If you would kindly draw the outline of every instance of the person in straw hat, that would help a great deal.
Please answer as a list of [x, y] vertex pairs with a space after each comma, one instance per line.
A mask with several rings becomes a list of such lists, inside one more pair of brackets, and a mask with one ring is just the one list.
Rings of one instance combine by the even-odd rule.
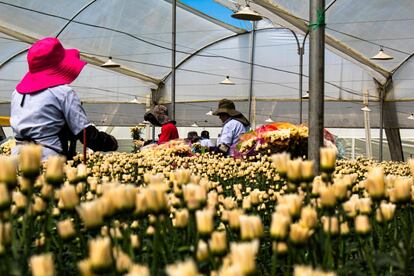
[[11, 97], [11, 117], [10, 121], [15, 137], [17, 145], [13, 150], [13, 154], [18, 154], [21, 145], [27, 143], [35, 143], [43, 146], [42, 159], [45, 160], [48, 156], [61, 154], [69, 157], [68, 141], [78, 139], [83, 143], [83, 132], [86, 131], [86, 143], [89, 148], [96, 151], [116, 151], [119, 145], [114, 137], [96, 129], [87, 118], [78, 96], [68, 84], [72, 83], [78, 76], [86, 64], [80, 57], [79, 51], [75, 49], [65, 49], [57, 38], [45, 38], [33, 44], [28, 52], [27, 59], [29, 70], [17, 86]]
[[218, 105], [218, 109], [213, 112], [213, 115], [219, 116], [219, 117], [223, 124], [223, 128], [217, 141], [217, 147], [219, 151], [226, 155], [233, 155], [234, 146], [235, 147], [239, 140], [240, 135], [244, 134], [248, 129], [250, 125], [249, 121], [246, 119], [242, 113], [236, 110], [234, 102], [230, 100], [226, 99], [221, 99]]

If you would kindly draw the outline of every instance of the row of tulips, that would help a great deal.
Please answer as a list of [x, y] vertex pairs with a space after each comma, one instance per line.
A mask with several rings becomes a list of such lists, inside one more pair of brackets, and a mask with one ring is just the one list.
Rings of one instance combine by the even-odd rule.
[[160, 155], [150, 151], [133, 154], [116, 153], [105, 155], [98, 153], [89, 156], [85, 166], [81, 156], [67, 162], [61, 157], [51, 157], [45, 163], [41, 163], [41, 147], [33, 145], [23, 147], [17, 160], [11, 157], [0, 156], [0, 273], [7, 275], [78, 275], [200, 275], [325, 275], [358, 273], [363, 274], [414, 274], [414, 241], [412, 237], [414, 189], [410, 171], [414, 170], [414, 163], [376, 163], [370, 160], [344, 161], [336, 162], [335, 150], [321, 149], [321, 174], [314, 176], [314, 162], [298, 159], [292, 160], [287, 153], [236, 160], [207, 154], [198, 156], [182, 157], [171, 154]]

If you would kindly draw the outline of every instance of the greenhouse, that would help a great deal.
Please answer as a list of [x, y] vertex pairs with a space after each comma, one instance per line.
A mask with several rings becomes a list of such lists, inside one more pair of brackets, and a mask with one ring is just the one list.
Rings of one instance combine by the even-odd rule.
[[5, 275], [347, 275], [414, 275], [413, 201], [414, 193], [414, 98], [410, 93], [414, 88], [414, 37], [408, 25], [413, 22], [414, 2], [409, 0], [308, 0], [0, 0], [0, 274]]

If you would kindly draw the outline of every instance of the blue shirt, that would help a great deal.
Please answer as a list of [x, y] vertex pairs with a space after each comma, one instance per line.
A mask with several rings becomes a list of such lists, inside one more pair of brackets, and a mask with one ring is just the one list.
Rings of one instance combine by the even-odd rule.
[[[44, 160], [50, 155], [56, 155], [62, 151], [62, 145], [60, 140], [58, 134], [66, 123], [73, 134], [76, 135], [91, 124], [87, 118], [78, 96], [67, 84], [46, 89], [40, 92], [25, 95], [23, 107], [21, 105], [23, 94], [18, 93], [16, 90], [12, 93], [11, 104], [11, 114], [10, 123], [16, 138], [23, 138], [27, 137], [42, 145], [49, 146], [43, 148], [42, 159]], [[19, 153], [19, 145], [13, 149], [13, 154]]]
[[220, 137], [219, 137], [217, 141], [217, 145], [224, 144], [230, 147], [238, 143], [240, 135], [244, 134], [248, 129], [240, 122], [232, 118], [229, 118], [228, 120], [224, 122]]

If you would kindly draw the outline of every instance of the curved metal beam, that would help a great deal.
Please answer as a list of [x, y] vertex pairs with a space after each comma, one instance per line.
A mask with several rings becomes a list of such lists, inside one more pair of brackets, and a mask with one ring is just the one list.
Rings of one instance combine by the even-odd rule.
[[77, 16], [85, 10], [91, 5], [97, 1], [98, 0], [93, 0], [81, 8], [78, 12], [73, 15], [60, 30], [56, 35], [55, 37], [57, 38], [66, 28]]
[[16, 57], [20, 55], [21, 54], [26, 53], [24, 52], [28, 51], [29, 48], [25, 48], [15, 53], [7, 59], [0, 64], [0, 68], [1, 68]]
[[408, 57], [401, 62], [398, 66], [391, 71], [393, 75], [394, 74], [395, 74], [397, 70], [398, 70], [406, 63], [414, 56], [414, 53], [411, 53]]
[[[161, 79], [155, 78], [126, 67], [122, 67], [118, 68], [114, 68], [111, 70], [128, 76], [159, 85], [162, 81]], [[26, 43], [33, 44], [39, 39], [37, 38], [21, 32], [16, 31], [4, 26], [0, 25], [0, 32]], [[82, 53], [79, 53], [82, 59], [93, 65], [99, 66], [105, 62], [105, 61], [94, 56]]]

